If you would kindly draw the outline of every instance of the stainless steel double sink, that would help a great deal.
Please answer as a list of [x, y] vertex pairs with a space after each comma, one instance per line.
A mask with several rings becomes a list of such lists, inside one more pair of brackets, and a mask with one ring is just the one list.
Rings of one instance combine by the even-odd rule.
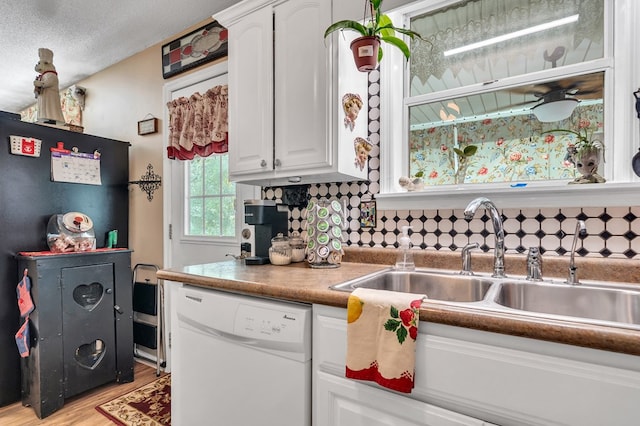
[[388, 269], [330, 287], [335, 290], [350, 292], [359, 287], [410, 293], [426, 294], [430, 302], [470, 307], [479, 309], [520, 314], [544, 318], [574, 321], [640, 330], [640, 286], [628, 283], [584, 281], [579, 285], [570, 285], [559, 280], [528, 281], [524, 278], [494, 278], [487, 275], [461, 275], [455, 272], [440, 270], [417, 269], [413, 271], [397, 271], [393, 269]]

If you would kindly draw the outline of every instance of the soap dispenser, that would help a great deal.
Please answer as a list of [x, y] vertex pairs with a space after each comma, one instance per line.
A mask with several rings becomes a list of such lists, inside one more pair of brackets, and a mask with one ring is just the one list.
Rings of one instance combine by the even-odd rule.
[[409, 235], [410, 226], [402, 226], [402, 236], [399, 241], [399, 250], [397, 258], [395, 265], [395, 269], [401, 271], [411, 271], [415, 269], [415, 266], [413, 258], [413, 254], [410, 249], [412, 244]]

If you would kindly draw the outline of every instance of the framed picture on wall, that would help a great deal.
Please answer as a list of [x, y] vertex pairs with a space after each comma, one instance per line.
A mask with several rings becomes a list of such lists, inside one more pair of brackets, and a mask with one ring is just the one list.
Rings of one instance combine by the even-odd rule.
[[168, 78], [216, 59], [227, 56], [228, 52], [228, 33], [226, 29], [216, 21], [214, 21], [196, 30], [162, 46], [162, 70], [164, 79]]
[[360, 228], [375, 228], [376, 224], [377, 215], [376, 208], [376, 203], [373, 199], [369, 201], [360, 201]]

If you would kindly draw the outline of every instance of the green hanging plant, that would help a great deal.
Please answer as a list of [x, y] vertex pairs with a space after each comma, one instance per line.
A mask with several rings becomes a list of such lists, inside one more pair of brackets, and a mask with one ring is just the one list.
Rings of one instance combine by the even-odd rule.
[[[422, 38], [417, 32], [400, 27], [395, 26], [389, 16], [381, 12], [381, 7], [383, 0], [366, 0], [366, 4], [369, 4], [370, 18], [363, 23], [352, 20], [344, 20], [336, 22], [329, 26], [326, 30], [324, 36], [326, 38], [332, 33], [339, 30], [348, 30], [358, 32], [364, 37], [374, 37], [381, 41], [396, 47], [402, 52], [406, 59], [409, 59], [411, 54], [408, 46], [402, 39], [396, 36], [396, 32], [401, 34], [408, 35], [413, 41], [414, 37]], [[383, 50], [379, 47], [378, 54], [378, 62], [383, 58]]]

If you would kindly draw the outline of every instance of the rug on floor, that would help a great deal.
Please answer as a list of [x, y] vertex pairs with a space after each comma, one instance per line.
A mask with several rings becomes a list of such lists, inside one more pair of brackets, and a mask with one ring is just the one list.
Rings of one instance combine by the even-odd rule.
[[97, 410], [118, 425], [125, 426], [169, 426], [171, 423], [171, 405], [170, 401], [171, 391], [171, 386], [170, 373], [159, 378], [148, 384], [96, 407]]

